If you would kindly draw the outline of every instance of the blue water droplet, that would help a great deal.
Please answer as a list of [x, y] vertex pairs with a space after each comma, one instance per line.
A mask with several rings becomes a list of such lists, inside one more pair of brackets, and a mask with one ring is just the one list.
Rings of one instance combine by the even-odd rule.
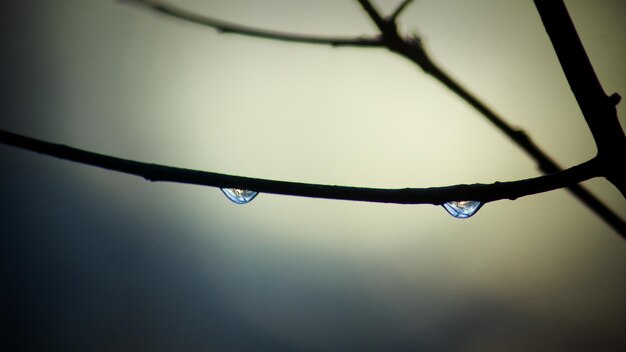
[[254, 199], [258, 194], [258, 192], [247, 190], [232, 188], [221, 188], [222, 192], [232, 201], [237, 204], [244, 204], [248, 203]]
[[479, 210], [482, 205], [482, 203], [478, 201], [472, 201], [466, 200], [464, 201], [451, 201], [443, 204], [443, 206], [449, 214], [456, 218], [464, 219], [472, 216]]

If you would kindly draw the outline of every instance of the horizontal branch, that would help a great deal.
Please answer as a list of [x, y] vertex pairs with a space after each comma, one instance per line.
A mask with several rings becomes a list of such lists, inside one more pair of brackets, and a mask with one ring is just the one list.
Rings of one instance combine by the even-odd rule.
[[273, 31], [245, 26], [240, 25], [197, 14], [162, 2], [150, 0], [125, 0], [125, 1], [145, 6], [153, 10], [175, 18], [213, 28], [223, 33], [230, 33], [255, 37], [266, 39], [291, 42], [335, 46], [374, 47], [383, 47], [380, 38], [372, 37], [331, 37], [307, 35], [303, 35]]
[[383, 189], [313, 184], [279, 181], [237, 176], [160, 165], [130, 160], [99, 154], [23, 136], [6, 131], [0, 130], [0, 143], [67, 160], [128, 174], [139, 176], [151, 181], [162, 181], [225, 188], [247, 189], [259, 192], [294, 196], [344, 200], [406, 204], [433, 204], [437, 205], [456, 200], [472, 200], [484, 203], [504, 199], [512, 199], [545, 192], [569, 186], [597, 176], [596, 160], [594, 159], [558, 173], [517, 181], [488, 184], [455, 185], [442, 187], [420, 188]]

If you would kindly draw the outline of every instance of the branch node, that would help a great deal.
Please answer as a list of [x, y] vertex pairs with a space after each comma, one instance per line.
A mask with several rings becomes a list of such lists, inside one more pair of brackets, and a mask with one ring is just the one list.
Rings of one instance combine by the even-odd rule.
[[621, 100], [621, 96], [617, 93], [613, 93], [610, 97], [609, 95], [609, 100], [612, 105], [617, 106]]
[[530, 139], [530, 138], [526, 132], [524, 130], [520, 129], [515, 129], [513, 133], [516, 137], [525, 143], [528, 143]]
[[406, 43], [410, 46], [414, 48], [418, 48], [419, 50], [423, 50], [423, 48], [422, 43], [423, 43], [422, 39], [417, 33], [413, 33], [413, 34], [406, 36], [405, 39]]

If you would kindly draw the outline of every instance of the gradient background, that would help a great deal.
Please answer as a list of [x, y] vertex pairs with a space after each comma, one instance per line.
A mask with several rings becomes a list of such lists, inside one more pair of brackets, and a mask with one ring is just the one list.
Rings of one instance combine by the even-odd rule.
[[[348, 350], [431, 351], [522, 351], [621, 350], [626, 344], [626, 242], [563, 190], [485, 205], [471, 220], [454, 220], [440, 207], [387, 205], [294, 198], [262, 194], [245, 207], [230, 203], [217, 188], [158, 183], [0, 146], [1, 296], [7, 330], [23, 348], [46, 344], [46, 350], [87, 350], [344, 351]], [[0, 128], [105, 154], [149, 162], [249, 176], [304, 182], [377, 187], [419, 187], [513, 180], [540, 175], [531, 160], [470, 108], [410, 63], [386, 51], [289, 44], [222, 34], [116, 1], [76, 0], [38, 1], [4, 1], [0, 7]], [[595, 156], [595, 147], [531, 0], [421, 1], [411, 4], [399, 21], [404, 33], [420, 32], [433, 58], [514, 125], [520, 126], [565, 168]], [[374, 34], [374, 27], [355, 1], [172, 0], [173, 4], [222, 19], [263, 28], [313, 34], [344, 35]], [[605, 90], [626, 95], [626, 10], [625, 1], [565, 1]], [[626, 218], [626, 201], [607, 181], [597, 179], [584, 183]], [[399, 1], [379, 0], [378, 7], [387, 14]], [[626, 113], [623, 102], [618, 109], [624, 126]]]

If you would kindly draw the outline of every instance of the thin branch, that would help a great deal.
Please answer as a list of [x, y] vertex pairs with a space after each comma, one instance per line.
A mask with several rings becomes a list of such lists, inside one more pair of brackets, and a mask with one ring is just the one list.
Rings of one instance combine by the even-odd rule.
[[[537, 163], [540, 170], [545, 173], [559, 172], [562, 168], [537, 146], [524, 131], [512, 127], [505, 120], [490, 109], [481, 101], [432, 61], [418, 39], [405, 40], [398, 34], [394, 19], [404, 10], [411, 0], [404, 0], [388, 19], [383, 18], [368, 0], [359, 0], [359, 2], [380, 30], [384, 39], [376, 38], [328, 38], [305, 36], [270, 31], [238, 25], [199, 15], [161, 2], [149, 0], [125, 0], [146, 6], [154, 10], [177, 18], [211, 27], [222, 31], [263, 38], [312, 44], [320, 44], [336, 46], [349, 45], [371, 47], [386, 47], [392, 51], [412, 61], [473, 107], [533, 158]], [[570, 191], [610, 224], [616, 224], [623, 223], [619, 217], [594, 196], [581, 186], [576, 186]]]
[[[211, 27], [224, 32], [228, 32], [268, 39], [313, 44], [319, 44], [337, 46], [384, 47], [412, 61], [474, 108], [499, 129], [536, 161], [540, 170], [546, 174], [557, 172], [563, 169], [535, 144], [524, 131], [512, 127], [505, 120], [490, 109], [481, 101], [432, 61], [418, 37], [403, 38], [399, 35], [395, 21], [397, 17], [411, 1], [407, 0], [401, 3], [391, 16], [384, 19], [368, 0], [359, 0], [359, 2], [380, 30], [382, 35], [378, 38], [328, 38], [305, 36], [270, 31], [242, 26], [198, 15], [161, 2], [149, 0], [125, 0], [149, 7], [156, 11], [184, 20]], [[618, 232], [624, 233], [621, 229], [626, 228], [626, 223], [600, 200], [579, 184], [570, 186], [569, 191], [597, 215]], [[617, 168], [613, 168], [611, 174], [615, 174], [624, 180], [624, 172]], [[611, 100], [614, 104], [616, 99]]]
[[595, 159], [586, 162], [561, 172], [530, 179], [508, 182], [498, 182], [491, 184], [458, 185], [442, 187], [421, 188], [385, 189], [336, 186], [279, 181], [238, 176], [172, 167], [123, 159], [82, 150], [63, 145], [51, 143], [0, 130], [0, 143], [67, 160], [128, 174], [139, 176], [151, 181], [161, 181], [227, 188], [249, 189], [259, 192], [305, 197], [386, 203], [411, 204], [432, 204], [439, 205], [452, 200], [471, 200], [480, 201], [484, 203], [504, 199], [512, 199], [545, 192], [569, 186], [598, 176]]
[[125, 1], [145, 6], [153, 10], [169, 16], [190, 22], [213, 28], [222, 33], [230, 33], [260, 38], [274, 40], [290, 42], [336, 46], [369, 47], [382, 47], [381, 39], [373, 37], [330, 37], [294, 34], [267, 30], [244, 26], [228, 22], [197, 14], [162, 2], [150, 0], [125, 0]]
[[[412, 61], [473, 107], [506, 135], [536, 161], [540, 170], [546, 174], [557, 172], [563, 169], [535, 144], [524, 131], [512, 127], [505, 120], [490, 109], [481, 101], [432, 61], [418, 37], [412, 37], [405, 40], [398, 33], [395, 20], [398, 16], [411, 1], [405, 0], [390, 17], [384, 19], [368, 0], [359, 0], [359, 2], [380, 30], [382, 39], [378, 38], [359, 38], [355, 39], [337, 38], [324, 38], [304, 36], [269, 31], [237, 25], [191, 13], [160, 2], [149, 0], [126, 0], [147, 6], [162, 13], [181, 19], [212, 27], [222, 31], [269, 39], [315, 44], [321, 44], [337, 46], [342, 45], [348, 45], [368, 47], [386, 47], [390, 50]], [[581, 185], [576, 184], [569, 187], [569, 191], [597, 215], [619, 233], [625, 234], [626, 223], [614, 212]], [[621, 172], [621, 179], [625, 179], [622, 171], [618, 167], [613, 173]], [[613, 104], [620, 100], [615, 97], [610, 99]]]
[[365, 1], [359, 0], [360, 5], [362, 6], [364, 10], [376, 25], [384, 36], [387, 30], [386, 27], [390, 25], [396, 26], [394, 21], [389, 21], [383, 18], [380, 14], [369, 1]]
[[398, 16], [399, 16], [410, 3], [412, 3], [413, 0], [404, 0], [397, 8], [388, 18], [387, 20], [390, 21], [396, 21]]
[[[523, 131], [513, 127], [454, 79], [435, 63], [429, 56], [419, 39], [415, 37], [406, 40], [400, 36], [394, 23], [384, 19], [368, 0], [357, 0], [381, 32], [384, 43], [389, 50], [406, 58], [414, 63], [453, 92], [476, 110], [537, 162], [538, 168], [545, 174], [558, 172], [563, 169], [533, 142], [529, 136]], [[574, 185], [568, 188], [572, 194], [615, 230], [619, 233], [624, 234], [625, 222], [618, 215], [581, 185]]]
[[619, 189], [624, 196], [626, 196], [626, 174], [622, 164], [623, 158], [621, 153], [626, 152], [626, 137], [619, 121], [615, 105], [619, 102], [619, 95], [615, 94], [608, 96], [604, 91], [597, 77], [567, 10], [563, 2], [558, 0], [535, 0], [535, 4], [552, 43], [562, 68], [594, 139], [598, 149], [598, 156], [602, 161], [603, 175]]
[[[439, 81], [473, 107], [537, 161], [540, 170], [545, 173], [550, 173], [560, 171], [560, 167], [539, 148], [528, 136], [525, 132], [514, 128], [507, 123], [500, 117], [432, 61], [418, 40], [407, 41], [400, 37], [394, 21], [412, 0], [404, 0], [388, 19], [383, 18], [370, 2], [365, 0], [359, 1], [365, 10], [381, 31], [384, 39], [376, 38], [329, 38], [289, 34], [238, 25], [196, 14], [165, 3], [149, 0], [125, 0], [146, 6], [156, 11], [184, 20], [211, 27], [221, 31], [269, 39], [314, 44], [319, 44], [335, 46], [346, 46], [385, 47], [411, 60], [429, 74]], [[576, 186], [571, 191], [579, 198], [610, 223], [620, 222], [619, 217], [581, 186]]]
[[[201, 16], [153, 0], [126, 0], [144, 5], [162, 13], [181, 19], [212, 27], [223, 31], [269, 39], [291, 41], [303, 43], [335, 45], [351, 45], [367, 47], [386, 47], [390, 50], [412, 61], [433, 77], [438, 80], [479, 112], [533, 158], [537, 163], [540, 170], [546, 174], [561, 171], [561, 167], [555, 162], [532, 141], [524, 131], [511, 127], [504, 119], [500, 117], [432, 61], [423, 47], [420, 39], [416, 36], [404, 39], [398, 34], [395, 22], [396, 18], [411, 1], [405, 0], [390, 17], [384, 19], [368, 0], [357, 0], [375, 23], [381, 32], [381, 38], [359, 38], [355, 39], [337, 38], [321, 38], [296, 35], [269, 31], [241, 26]], [[568, 187], [570, 191], [591, 210], [619, 233], [625, 234], [626, 223], [600, 200], [579, 184]], [[612, 174], [618, 174], [620, 180], [624, 180], [624, 172], [617, 166], [608, 171], [610, 179]], [[615, 105], [619, 100], [619, 95], [614, 95], [609, 99]]]

